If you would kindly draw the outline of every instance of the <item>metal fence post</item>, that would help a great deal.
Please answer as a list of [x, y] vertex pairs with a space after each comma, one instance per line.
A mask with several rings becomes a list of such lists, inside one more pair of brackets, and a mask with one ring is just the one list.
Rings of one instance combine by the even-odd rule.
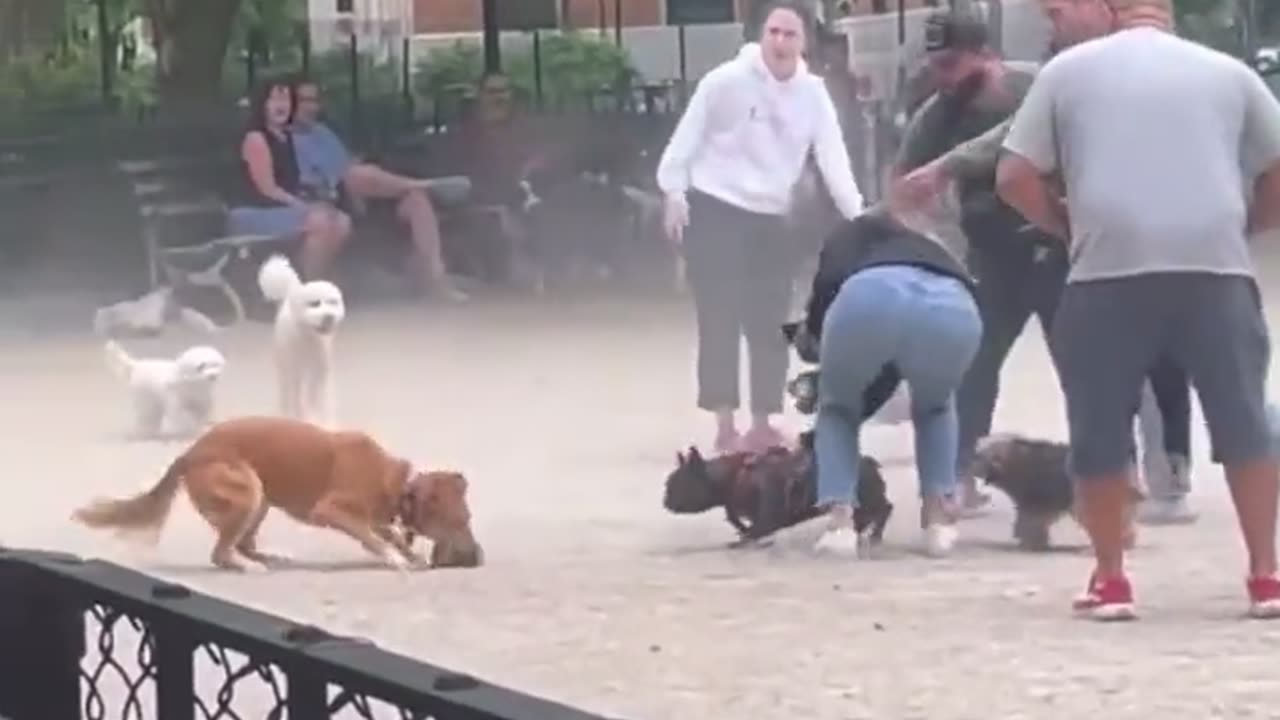
[[309, 24], [304, 22], [300, 26], [299, 42], [301, 57], [301, 71], [304, 76], [309, 76], [311, 68], [311, 36]]
[[[151, 621], [151, 628], [155, 654], [157, 718], [180, 720], [195, 720], [195, 652], [198, 644], [176, 624], [162, 621]], [[179, 602], [190, 597], [191, 591], [185, 587], [168, 583], [157, 583], [151, 590], [151, 596], [159, 602]]]
[[11, 720], [81, 720], [80, 664], [85, 652], [85, 612], [69, 598], [59, 595], [48, 580], [29, 566], [5, 556], [7, 552], [0, 548], [0, 714]]
[[114, 86], [116, 59], [116, 44], [114, 34], [111, 29], [107, 0], [96, 0], [97, 10], [96, 17], [98, 37], [100, 68], [101, 96], [104, 107], [110, 108], [114, 106]]
[[406, 127], [412, 125], [414, 120], [414, 98], [412, 90], [412, 61], [411, 57], [412, 47], [411, 37], [405, 36], [402, 40], [402, 57], [401, 68], [402, 78], [401, 87], [403, 107]]
[[682, 108], [687, 104], [688, 94], [687, 46], [686, 27], [684, 24], [679, 24], [677, 30], [679, 73], [681, 86], [680, 95], [680, 103]]
[[350, 38], [349, 51], [348, 55], [350, 78], [350, 112], [351, 132], [358, 142], [361, 137], [360, 124], [360, 55], [358, 35], [358, 31], [353, 22]]
[[544, 96], [544, 89], [542, 73], [542, 52], [541, 35], [539, 30], [535, 29], [533, 32], [532, 45], [532, 59], [534, 70], [534, 86], [535, 106], [538, 111], [543, 110]]

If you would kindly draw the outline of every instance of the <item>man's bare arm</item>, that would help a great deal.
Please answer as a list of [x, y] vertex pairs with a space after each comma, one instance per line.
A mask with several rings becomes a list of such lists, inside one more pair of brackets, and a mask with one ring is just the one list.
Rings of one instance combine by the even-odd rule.
[[1248, 230], [1250, 235], [1280, 229], [1280, 164], [1277, 164], [1260, 174], [1255, 181], [1253, 199], [1249, 210]]
[[997, 167], [996, 191], [1000, 198], [1016, 210], [1027, 220], [1044, 231], [1064, 240], [1069, 240], [1069, 223], [1059, 195], [1054, 189], [1052, 183], [1027, 159], [1013, 152], [1007, 152], [1002, 155]]
[[957, 181], [964, 181], [988, 177], [995, 172], [1000, 159], [1003, 144], [1013, 121], [1012, 115], [1008, 119], [979, 136], [957, 146], [940, 158], [941, 168], [948, 178]]

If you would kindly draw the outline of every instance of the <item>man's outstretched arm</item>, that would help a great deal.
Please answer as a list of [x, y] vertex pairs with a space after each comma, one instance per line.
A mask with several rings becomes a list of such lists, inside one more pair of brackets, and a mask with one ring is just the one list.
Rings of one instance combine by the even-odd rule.
[[965, 141], [944, 155], [939, 161], [943, 171], [950, 180], [963, 181], [989, 177], [996, 172], [1003, 145], [1013, 121], [1013, 115], [1007, 119], [976, 138]]

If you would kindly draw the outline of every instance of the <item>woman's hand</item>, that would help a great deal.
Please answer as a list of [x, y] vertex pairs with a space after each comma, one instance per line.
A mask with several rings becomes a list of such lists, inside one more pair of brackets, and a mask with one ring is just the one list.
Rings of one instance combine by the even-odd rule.
[[669, 239], [676, 244], [682, 243], [684, 230], [689, 225], [689, 209], [687, 200], [683, 194], [673, 194], [666, 197], [664, 205], [664, 229]]

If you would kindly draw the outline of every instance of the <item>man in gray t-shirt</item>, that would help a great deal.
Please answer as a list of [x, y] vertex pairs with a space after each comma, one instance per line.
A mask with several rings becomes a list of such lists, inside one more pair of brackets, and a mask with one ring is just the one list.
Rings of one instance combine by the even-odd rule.
[[[961, 226], [968, 249], [965, 264], [978, 281], [976, 298], [984, 326], [981, 345], [956, 395], [959, 431], [956, 471], [961, 481], [960, 504], [967, 511], [979, 510], [989, 499], [978, 491], [971, 470], [976, 441], [990, 433], [1002, 369], [1011, 349], [1033, 314], [1046, 330], [1050, 327], [1067, 268], [1066, 254], [1058, 242], [1033, 228], [995, 195], [995, 163], [991, 162], [984, 172], [976, 172], [957, 182]], [[961, 12], [939, 12], [926, 19], [926, 40], [930, 77], [936, 89], [912, 117], [893, 165], [896, 176], [912, 172], [1010, 118], [1033, 82], [1035, 64], [1002, 61], [990, 46], [985, 21]]]
[[[1186, 500], [1191, 490], [1191, 411], [1190, 390], [1184, 371], [1169, 362], [1152, 369], [1139, 410], [1139, 425], [1141, 430], [1143, 478], [1147, 493], [1137, 517], [1148, 524], [1180, 524], [1194, 522], [1197, 516]], [[994, 175], [1004, 141], [1014, 117], [1011, 113], [1007, 120], [978, 137], [965, 142], [900, 179], [892, 189], [898, 202], [907, 204], [927, 203], [953, 182], [963, 184]], [[1115, 14], [1104, 0], [1041, 0], [1042, 7], [1052, 24], [1050, 57], [1074, 45], [1109, 35], [1114, 31]], [[1056, 282], [1051, 289], [1043, 278], [1028, 278], [1025, 282], [1036, 286], [1038, 296], [1053, 299], [1049, 307], [1054, 307], [1063, 282]], [[1010, 347], [1025, 323], [1025, 309], [1022, 321], [1006, 326], [1018, 328], [1003, 344]], [[1040, 315], [1046, 334], [1052, 321], [1052, 312]], [[994, 402], [986, 409], [986, 424], [977, 427], [989, 429]], [[962, 411], [961, 434], [963, 451], [966, 434]], [[995, 338], [984, 337], [984, 343], [990, 345]], [[989, 378], [990, 387], [995, 388], [995, 378]], [[983, 368], [983, 363], [975, 361], [974, 368]], [[1065, 281], [1065, 259], [1061, 277]], [[1009, 309], [1018, 312], [1016, 303]]]
[[[1235, 59], [1172, 35], [1169, 0], [1111, 0], [1121, 31], [1063, 52], [1043, 68], [1012, 122], [997, 175], [1000, 195], [1036, 225], [1070, 240], [1071, 267], [1052, 335], [1060, 379], [1066, 396], [1074, 475], [1078, 476], [1082, 519], [1093, 542], [1097, 564], [1087, 593], [1075, 607], [1098, 619], [1133, 618], [1132, 590], [1123, 572], [1125, 518], [1132, 501], [1129, 482], [1133, 419], [1144, 378], [1158, 363], [1171, 362], [1186, 370], [1202, 402], [1215, 460], [1225, 464], [1248, 549], [1250, 612], [1257, 617], [1280, 617], [1280, 592], [1275, 553], [1276, 494], [1280, 479], [1271, 451], [1264, 392], [1270, 349], [1246, 239], [1251, 217], [1273, 219], [1280, 206], [1280, 106], [1255, 74]], [[1050, 176], [1059, 177], [1066, 194], [1065, 208], [1058, 201]], [[1254, 187], [1254, 208], [1249, 207], [1249, 188]]]

